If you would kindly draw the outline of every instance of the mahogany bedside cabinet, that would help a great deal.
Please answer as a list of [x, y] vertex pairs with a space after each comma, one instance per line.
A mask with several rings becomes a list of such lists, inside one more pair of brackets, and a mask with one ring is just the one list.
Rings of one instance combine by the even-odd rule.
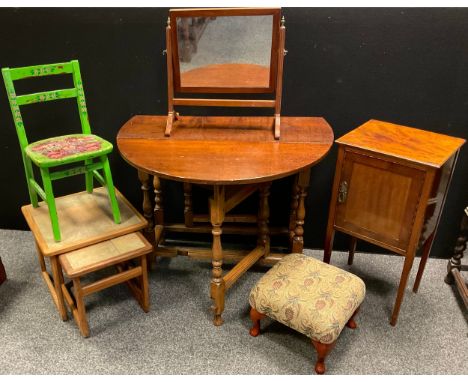
[[390, 322], [392, 326], [396, 324], [406, 285], [417, 250], [422, 247], [421, 259], [413, 290], [417, 292], [436, 232], [459, 150], [466, 140], [376, 120], [370, 120], [337, 140], [339, 147], [324, 249], [324, 262], [329, 263], [335, 230], [351, 235], [348, 265], [352, 265], [357, 238], [375, 244], [405, 257], [396, 300]]

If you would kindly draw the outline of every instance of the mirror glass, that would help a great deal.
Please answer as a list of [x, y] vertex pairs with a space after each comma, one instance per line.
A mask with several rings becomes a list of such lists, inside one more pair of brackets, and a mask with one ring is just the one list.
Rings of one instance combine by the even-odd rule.
[[178, 60], [180, 74], [180, 87], [268, 88], [270, 81], [270, 65], [272, 50], [273, 15], [256, 15], [252, 16], [187, 17], [176, 17], [177, 32]]

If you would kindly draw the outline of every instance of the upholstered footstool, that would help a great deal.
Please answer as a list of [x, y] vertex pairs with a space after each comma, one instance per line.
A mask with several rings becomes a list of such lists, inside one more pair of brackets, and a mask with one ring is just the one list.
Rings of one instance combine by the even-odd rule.
[[255, 337], [260, 333], [260, 320], [267, 316], [288, 326], [310, 337], [318, 354], [315, 370], [318, 374], [323, 374], [325, 370], [325, 357], [333, 348], [338, 337], [345, 325], [354, 329], [356, 325], [354, 318], [365, 296], [365, 284], [360, 278], [348, 272], [302, 254], [290, 254], [282, 259], [265, 274], [252, 289], [249, 298], [251, 307], [250, 316], [253, 322], [253, 326], [250, 330], [250, 334]]

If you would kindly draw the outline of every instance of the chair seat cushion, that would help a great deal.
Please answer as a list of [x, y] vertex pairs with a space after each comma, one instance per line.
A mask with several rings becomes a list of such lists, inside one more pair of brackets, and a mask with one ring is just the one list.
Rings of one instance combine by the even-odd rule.
[[253, 288], [249, 296], [250, 305], [256, 310], [306, 335], [316, 341], [327, 344], [334, 342], [338, 337], [341, 331], [365, 297], [365, 284], [360, 278], [348, 272], [302, 254], [291, 254], [285, 257], [269, 270], [257, 283]]
[[74, 134], [55, 137], [35, 142], [28, 145], [25, 149], [26, 154], [31, 158], [31, 160], [39, 166], [49, 166], [72, 162], [107, 154], [112, 151], [113, 147], [111, 143], [95, 135], [89, 134]]

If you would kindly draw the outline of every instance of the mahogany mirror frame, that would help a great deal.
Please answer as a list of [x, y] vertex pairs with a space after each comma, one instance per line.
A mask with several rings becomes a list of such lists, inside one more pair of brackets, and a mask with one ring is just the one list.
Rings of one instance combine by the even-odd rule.
[[[284, 49], [285, 33], [284, 18], [280, 20], [281, 14], [281, 8], [199, 8], [195, 9], [170, 9], [166, 32], [166, 49], [168, 77], [168, 118], [166, 126], [165, 135], [170, 136], [174, 121], [177, 120], [178, 113], [174, 111], [174, 106], [254, 107], [271, 108], [275, 109], [274, 135], [277, 140], [280, 136], [280, 117], [283, 67], [283, 58], [286, 53]], [[272, 33], [269, 80], [269, 87], [186, 87], [181, 86], [181, 77], [179, 61], [177, 27], [177, 18], [184, 17], [212, 17], [235, 16], [263, 16], [272, 15]], [[175, 93], [241, 94], [264, 93], [271, 93], [275, 95], [275, 99], [239, 99], [217, 98], [189, 98], [181, 96], [175, 97]]]

